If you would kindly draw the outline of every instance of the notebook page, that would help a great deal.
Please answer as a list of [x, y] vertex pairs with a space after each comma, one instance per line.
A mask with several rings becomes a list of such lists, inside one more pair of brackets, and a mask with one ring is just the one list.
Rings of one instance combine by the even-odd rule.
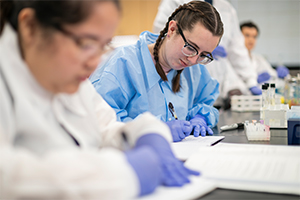
[[198, 152], [190, 157], [185, 164], [192, 169], [200, 171], [204, 177], [216, 181], [218, 187], [231, 189], [235, 189], [281, 193], [300, 194], [300, 147], [280, 146], [237, 144], [229, 144], [223, 143], [209, 148], [200, 147]]
[[181, 141], [172, 143], [171, 146], [176, 157], [181, 160], [186, 160], [194, 153], [198, 152], [199, 147], [204, 146], [210, 146], [222, 140], [226, 136], [208, 136], [204, 137], [198, 136], [200, 137], [194, 137], [192, 134]]

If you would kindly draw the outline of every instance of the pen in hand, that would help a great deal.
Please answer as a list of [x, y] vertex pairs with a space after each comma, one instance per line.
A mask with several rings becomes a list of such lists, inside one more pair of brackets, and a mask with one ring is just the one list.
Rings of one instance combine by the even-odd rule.
[[169, 102], [168, 107], [173, 117], [177, 120], [178, 120], [178, 118], [173, 105], [171, 102]]

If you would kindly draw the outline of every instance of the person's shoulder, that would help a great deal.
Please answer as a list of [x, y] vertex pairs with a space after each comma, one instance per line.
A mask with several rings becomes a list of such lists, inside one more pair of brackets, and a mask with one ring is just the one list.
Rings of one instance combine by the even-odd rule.
[[234, 6], [233, 8], [232, 4], [225, 0], [215, 0], [214, 2], [213, 0], [213, 5], [220, 13], [225, 12], [231, 12], [235, 13], [236, 12]]
[[131, 45], [121, 46], [116, 48], [106, 56], [102, 56], [105, 57], [98, 67], [105, 68], [109, 66], [109, 68], [116, 67], [120, 67], [120, 65], [124, 65], [128, 64], [127, 60], [128, 61], [132, 60], [137, 59], [136, 56], [138, 50], [137, 49], [136, 44]]
[[139, 37], [139, 42], [138, 40], [137, 44], [143, 46], [141, 45], [146, 45], [150, 44], [155, 43], [159, 35], [160, 34], [149, 32], [151, 31], [145, 31], [141, 33]]
[[131, 58], [128, 55], [136, 54], [137, 48], [137, 44], [133, 44], [132, 45], [128, 45], [117, 47], [112, 53], [112, 57], [111, 55], [110, 59], [114, 58], [113, 59], [123, 58], [121, 59], [126, 59]]

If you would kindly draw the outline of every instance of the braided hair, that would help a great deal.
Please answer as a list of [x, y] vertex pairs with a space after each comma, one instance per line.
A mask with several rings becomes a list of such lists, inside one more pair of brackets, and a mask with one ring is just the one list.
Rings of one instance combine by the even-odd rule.
[[[181, 5], [174, 11], [168, 19], [164, 29], [161, 31], [159, 36], [156, 41], [154, 48], [153, 54], [155, 62], [155, 67], [158, 73], [163, 81], [168, 81], [167, 77], [162, 68], [159, 62], [159, 56], [158, 56], [160, 48], [164, 38], [168, 31], [170, 21], [173, 20], [177, 22], [183, 30], [193, 31], [192, 30], [195, 24], [199, 22], [213, 34], [213, 36], [223, 36], [223, 24], [219, 15], [216, 9], [207, 2], [197, 1], [191, 1], [191, 2]], [[181, 87], [180, 84], [180, 74], [182, 73], [183, 69], [177, 70], [177, 74], [175, 76], [172, 80], [172, 91], [175, 93], [179, 92]], [[177, 35], [179, 33], [177, 29]]]

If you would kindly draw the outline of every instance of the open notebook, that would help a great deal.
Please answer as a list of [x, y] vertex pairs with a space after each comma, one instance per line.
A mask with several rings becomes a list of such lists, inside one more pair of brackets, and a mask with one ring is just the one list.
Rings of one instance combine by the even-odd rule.
[[300, 147], [290, 146], [281, 146], [277, 145], [272, 146], [268, 145], [240, 144], [231, 144], [221, 143], [210, 148], [204, 147], [200, 147], [197, 153], [192, 155], [186, 162], [186, 166], [192, 169], [200, 171], [203, 177], [216, 182], [217, 187], [231, 189], [279, 193], [295, 194], [300, 195]]
[[199, 148], [204, 146], [206, 147], [211, 146], [215, 144], [224, 139], [225, 136], [208, 136], [204, 137], [198, 136], [200, 137], [194, 137], [192, 134], [181, 141], [179, 142], [175, 142], [171, 144], [172, 149], [176, 157], [181, 160], [186, 160], [193, 154], [197, 152]]
[[191, 177], [191, 183], [181, 188], [174, 187], [170, 188], [161, 186], [152, 194], [139, 198], [141, 200], [174, 199], [193, 199], [198, 198], [208, 193], [216, 188], [220, 188], [274, 193], [293, 194], [300, 195], [300, 147], [290, 146], [242, 144], [235, 144], [219, 143], [214, 146], [210, 146], [208, 142], [201, 141], [202, 145], [198, 146], [196, 151], [186, 160], [185, 165], [190, 168], [201, 172], [201, 176], [196, 177]]

